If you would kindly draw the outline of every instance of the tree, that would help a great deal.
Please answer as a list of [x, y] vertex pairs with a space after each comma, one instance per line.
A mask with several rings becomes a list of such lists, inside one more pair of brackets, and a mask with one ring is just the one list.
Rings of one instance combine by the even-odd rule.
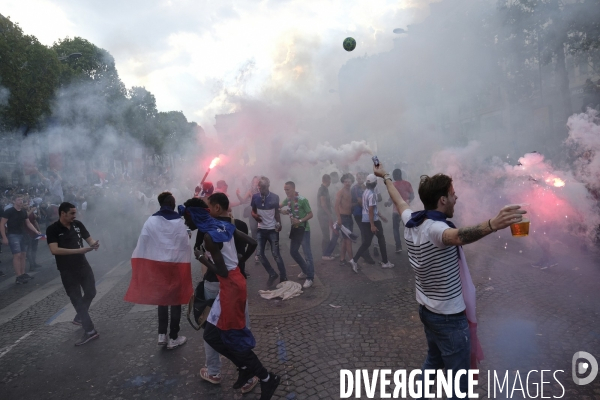
[[582, 62], [588, 62], [588, 57], [590, 60], [589, 64], [596, 74], [600, 74], [600, 0], [584, 0], [579, 2], [569, 5], [570, 11], [569, 25], [568, 29], [569, 33], [567, 43], [569, 53], [575, 56]]
[[120, 79], [115, 64], [114, 59], [109, 52], [96, 46], [87, 40], [80, 37], [76, 37], [72, 39], [68, 37], [53, 44], [52, 49], [60, 56], [67, 56], [73, 53], [80, 53], [83, 55], [78, 58], [68, 59], [63, 62], [60, 78], [60, 86], [65, 87], [69, 85], [80, 84], [84, 83], [100, 85], [105, 96], [112, 100], [123, 98], [126, 94], [126, 90], [124, 85]]
[[[571, 2], [565, 2], [558, 0], [499, 0], [499, 8], [505, 18], [506, 25], [512, 28], [506, 38], [516, 43], [515, 50], [528, 54], [522, 59], [534, 61], [539, 65], [547, 65], [553, 62], [556, 81], [556, 86], [559, 92], [562, 105], [562, 115], [565, 121], [572, 113], [572, 108], [568, 77], [565, 58], [567, 52], [580, 58], [597, 57], [596, 68], [600, 69], [600, 0], [586, 0]], [[524, 64], [520, 68], [527, 69]]]
[[54, 52], [41, 44], [34, 36], [24, 35], [20, 27], [4, 17], [0, 15], [0, 85], [6, 88], [8, 92], [8, 100], [0, 105], [0, 130], [4, 131], [21, 129], [25, 135], [33, 128], [39, 126], [42, 116], [50, 113], [51, 102], [58, 81], [60, 68], [58, 58]]

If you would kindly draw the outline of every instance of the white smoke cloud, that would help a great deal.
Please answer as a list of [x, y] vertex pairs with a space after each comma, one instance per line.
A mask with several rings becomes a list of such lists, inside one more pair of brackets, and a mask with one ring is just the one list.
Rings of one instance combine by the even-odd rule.
[[348, 165], [359, 160], [362, 155], [369, 154], [373, 152], [365, 141], [353, 141], [342, 145], [336, 148], [326, 142], [322, 144], [320, 143], [312, 148], [303, 143], [285, 143], [280, 154], [279, 161], [282, 165], [299, 164], [308, 164], [313, 165], [318, 163], [329, 162], [334, 163], [341, 168], [347, 168]]

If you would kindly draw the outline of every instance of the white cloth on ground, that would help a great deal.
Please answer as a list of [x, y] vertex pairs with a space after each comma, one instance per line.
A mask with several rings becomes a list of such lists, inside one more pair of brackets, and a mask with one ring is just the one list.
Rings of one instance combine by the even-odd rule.
[[275, 298], [280, 297], [285, 300], [298, 296], [303, 293], [302, 287], [299, 283], [290, 281], [284, 281], [276, 286], [277, 290], [259, 290], [260, 296], [266, 299], [271, 299]]

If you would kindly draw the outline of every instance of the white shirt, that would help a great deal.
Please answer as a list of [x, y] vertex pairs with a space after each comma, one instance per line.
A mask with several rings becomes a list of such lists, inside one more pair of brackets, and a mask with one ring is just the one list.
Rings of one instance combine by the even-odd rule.
[[369, 214], [369, 210], [370, 206], [374, 206], [374, 217], [373, 221], [379, 221], [377, 202], [377, 193], [378, 195], [377, 189], [372, 190], [367, 188], [363, 193], [362, 198], [363, 205], [362, 214], [362, 222], [370, 222]]
[[[404, 235], [408, 249], [409, 261], [415, 273], [416, 297], [417, 302], [423, 305], [433, 312], [440, 314], [454, 314], [465, 310], [466, 306], [463, 299], [459, 268], [457, 246], [445, 246], [442, 240], [443, 231], [450, 228], [445, 222], [426, 219], [420, 226], [412, 228], [405, 228]], [[402, 213], [402, 219], [405, 225], [410, 220], [412, 211], [408, 209]]]

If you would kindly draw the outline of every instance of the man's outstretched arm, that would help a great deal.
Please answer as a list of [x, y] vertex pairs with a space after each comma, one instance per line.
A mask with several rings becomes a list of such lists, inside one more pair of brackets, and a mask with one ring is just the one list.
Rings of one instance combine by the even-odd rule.
[[514, 223], [522, 222], [522, 217], [526, 212], [518, 205], [504, 207], [495, 218], [490, 219], [477, 225], [457, 229], [453, 228], [446, 229], [442, 235], [442, 240], [444, 244], [448, 246], [457, 245], [463, 245], [472, 243], [500, 229], [504, 229]]

